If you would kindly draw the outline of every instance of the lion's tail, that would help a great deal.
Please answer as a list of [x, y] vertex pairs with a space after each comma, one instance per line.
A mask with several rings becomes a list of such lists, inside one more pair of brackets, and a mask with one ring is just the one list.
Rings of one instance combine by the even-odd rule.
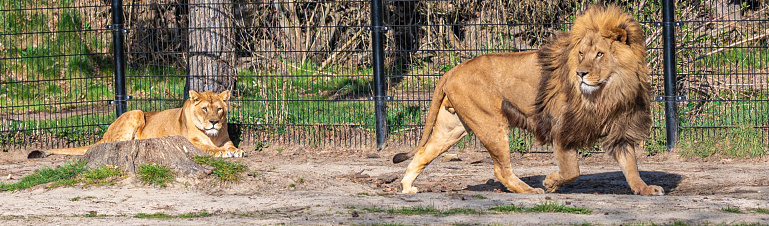
[[412, 151], [404, 153], [400, 153], [396, 154], [393, 158], [393, 163], [399, 163], [409, 159], [413, 157], [420, 148], [424, 147], [428, 140], [432, 132], [434, 124], [437, 120], [437, 116], [442, 103], [442, 101], [445, 96], [443, 88], [449, 76], [446, 74], [439, 80], [435, 88], [434, 94], [433, 94], [430, 107], [428, 111], [427, 117], [421, 138], [417, 146]]
[[55, 155], [53, 154], [60, 155], [84, 155], [90, 146], [91, 145], [87, 146], [71, 148], [53, 149], [51, 149], [44, 151], [45, 155]]

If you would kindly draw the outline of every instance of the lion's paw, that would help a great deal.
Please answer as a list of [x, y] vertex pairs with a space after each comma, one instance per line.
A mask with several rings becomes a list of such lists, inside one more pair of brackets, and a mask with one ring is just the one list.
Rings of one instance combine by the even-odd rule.
[[538, 194], [544, 194], [544, 190], [540, 188], [532, 188], [531, 192], [529, 193]]
[[418, 192], [418, 189], [416, 187], [412, 186], [407, 188], [403, 187], [405, 188], [403, 189], [402, 193], [407, 194], [414, 194]]
[[558, 184], [556, 180], [552, 179], [555, 177], [560, 177], [558, 173], [559, 172], [554, 172], [547, 176], [546, 177], [544, 181], [543, 179], [543, 185], [548, 193], [553, 193], [559, 189], [560, 188], [560, 184]]
[[644, 187], [638, 191], [634, 192], [637, 194], [644, 195], [654, 195], [659, 196], [664, 195], [664, 190], [662, 187], [654, 185], [651, 185]]
[[244, 152], [242, 150], [235, 148], [230, 148], [226, 150], [214, 153], [211, 153], [212, 156], [217, 157], [225, 158], [236, 157], [242, 157], [244, 156]]

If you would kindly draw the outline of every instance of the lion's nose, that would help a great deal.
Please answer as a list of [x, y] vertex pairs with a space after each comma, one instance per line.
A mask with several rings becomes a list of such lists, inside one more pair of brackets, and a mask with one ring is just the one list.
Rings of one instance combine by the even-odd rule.
[[577, 71], [576, 74], [581, 78], [582, 78], [588, 74], [590, 72], [585, 72]]
[[209, 122], [213, 125], [215, 125], [220, 121], [216, 120], [209, 120]]

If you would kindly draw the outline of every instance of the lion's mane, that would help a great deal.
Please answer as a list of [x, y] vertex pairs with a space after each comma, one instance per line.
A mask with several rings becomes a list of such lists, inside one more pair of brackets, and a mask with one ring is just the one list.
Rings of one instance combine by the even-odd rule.
[[[534, 130], [536, 139], [543, 143], [552, 143], [567, 148], [585, 148], [594, 144], [601, 138], [604, 149], [612, 152], [619, 147], [638, 144], [646, 139], [649, 133], [651, 124], [650, 101], [650, 85], [646, 63], [646, 46], [642, 29], [636, 20], [617, 6], [598, 6], [591, 8], [576, 18], [571, 31], [567, 33], [562, 32], [555, 35], [540, 51], [538, 56], [542, 69], [541, 87], [536, 98], [534, 115], [536, 124]], [[581, 41], [590, 32], [598, 32], [602, 37], [623, 43], [612, 50], [612, 54], [617, 62], [612, 70], [612, 82], [605, 85], [602, 91], [595, 95], [583, 95], [579, 87], [575, 73], [577, 62], [575, 51]]]

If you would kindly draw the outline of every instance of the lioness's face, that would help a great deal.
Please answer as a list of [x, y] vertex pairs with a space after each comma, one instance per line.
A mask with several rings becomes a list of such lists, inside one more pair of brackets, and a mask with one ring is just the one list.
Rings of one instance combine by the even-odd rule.
[[579, 86], [583, 93], [590, 94], [595, 91], [602, 88], [609, 80], [613, 72], [611, 70], [615, 65], [614, 57], [611, 50], [611, 40], [607, 39], [596, 33], [589, 33], [580, 41], [575, 49], [578, 55], [578, 65], [575, 72]]
[[193, 102], [192, 111], [194, 118], [194, 123], [197, 128], [204, 132], [209, 136], [217, 136], [220, 130], [227, 122], [226, 118], [228, 109], [227, 102], [229, 98], [229, 91], [224, 91], [218, 94], [210, 91], [199, 93], [195, 91], [190, 91], [190, 98]]

